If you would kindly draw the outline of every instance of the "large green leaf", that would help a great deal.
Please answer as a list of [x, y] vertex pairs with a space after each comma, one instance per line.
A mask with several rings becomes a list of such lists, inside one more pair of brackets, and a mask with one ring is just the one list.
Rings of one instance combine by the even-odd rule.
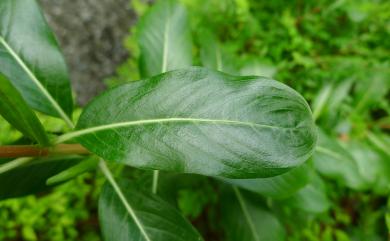
[[[339, 180], [349, 187], [358, 190], [371, 190], [377, 193], [384, 194], [388, 193], [390, 190], [389, 179], [390, 181], [390, 165], [387, 156], [383, 153], [376, 150], [367, 143], [361, 140], [357, 141], [340, 142], [336, 139], [333, 139], [322, 132], [320, 132], [318, 145], [313, 157], [315, 166], [318, 171], [325, 176]], [[381, 147], [384, 144], [380, 142], [372, 142], [376, 147], [379, 143]], [[370, 135], [371, 141], [377, 141], [380, 139], [371, 139], [376, 137]]]
[[134, 240], [141, 241], [199, 241], [203, 239], [191, 225], [178, 211], [156, 195], [142, 191], [132, 186], [130, 182], [121, 179], [114, 189], [109, 183], [104, 186], [99, 202], [99, 217], [101, 225], [103, 237], [105, 241], [130, 241]]
[[46, 185], [46, 180], [50, 177], [78, 163], [82, 158], [78, 156], [72, 156], [68, 157], [53, 157], [33, 159], [25, 158], [16, 159], [10, 162], [0, 165], [0, 200], [3, 199], [22, 196], [47, 190], [50, 187]]
[[371, 147], [369, 144], [362, 141], [352, 141], [346, 145], [351, 154], [356, 162], [360, 173], [363, 179], [371, 186], [367, 187], [374, 192], [384, 195], [388, 194], [390, 190], [390, 161], [389, 156], [387, 156], [383, 153]]
[[145, 80], [122, 85], [106, 92], [86, 107], [79, 120], [77, 127], [79, 131], [61, 136], [57, 142], [61, 142], [75, 138], [90, 151], [106, 159], [123, 163], [140, 168], [203, 174], [237, 178], [251, 178], [273, 176], [287, 171], [303, 163], [312, 153], [316, 140], [316, 131], [309, 108], [303, 97], [287, 86], [276, 81], [260, 77], [238, 77], [196, 67], [174, 71]]
[[312, 213], [319, 213], [327, 211], [331, 205], [329, 198], [327, 196], [324, 182], [319, 175], [314, 172], [311, 172], [311, 179], [309, 183], [289, 198], [279, 201], [279, 204], [284, 205]]
[[0, 73], [0, 114], [11, 124], [17, 129], [21, 131], [25, 135], [37, 141], [42, 146], [48, 145], [49, 141], [47, 136], [42, 125], [37, 117], [33, 111], [29, 107], [19, 93], [9, 81]]
[[348, 187], [360, 190], [368, 188], [368, 183], [361, 174], [359, 170], [359, 167], [352, 155], [345, 148], [339, 144], [337, 139], [327, 136], [324, 132], [320, 131], [319, 136], [318, 145], [315, 152], [313, 156], [314, 164], [315, 167], [322, 175], [339, 180], [348, 186]]
[[270, 212], [263, 208], [261, 202], [258, 202], [255, 198], [248, 195], [236, 187], [233, 192], [225, 191], [222, 196], [221, 213], [222, 217], [221, 218], [222, 225], [225, 231], [225, 241], [278, 241], [285, 240], [285, 231], [276, 217]]
[[309, 180], [309, 167], [305, 164], [296, 168], [295, 168], [290, 171], [278, 176], [265, 178], [249, 179], [223, 179], [224, 181], [240, 187], [244, 189], [252, 191], [262, 195], [274, 198], [279, 199], [285, 198], [292, 195], [307, 184]]
[[156, 3], [145, 16], [142, 17], [139, 27], [138, 41], [140, 46], [141, 53], [140, 60], [140, 64], [141, 76], [148, 77], [171, 70], [187, 67], [192, 65], [192, 44], [186, 9], [175, 0], [161, 0]]
[[7, 76], [13, 84], [20, 92], [28, 104], [35, 109], [50, 115], [61, 117], [71, 125], [69, 117], [72, 111], [72, 100], [69, 80], [65, 62], [62, 55], [55, 38], [48, 26], [35, 0], [2, 0], [0, 3], [0, 72]]

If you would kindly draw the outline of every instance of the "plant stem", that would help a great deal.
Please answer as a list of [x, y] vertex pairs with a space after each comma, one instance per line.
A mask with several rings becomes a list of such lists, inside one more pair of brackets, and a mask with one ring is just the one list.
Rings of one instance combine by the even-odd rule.
[[79, 144], [59, 144], [52, 147], [42, 147], [31, 145], [24, 145], [4, 146], [0, 146], [0, 158], [7, 158], [28, 157], [40, 157], [56, 155], [65, 155], [74, 154], [85, 155], [90, 154], [89, 151]]

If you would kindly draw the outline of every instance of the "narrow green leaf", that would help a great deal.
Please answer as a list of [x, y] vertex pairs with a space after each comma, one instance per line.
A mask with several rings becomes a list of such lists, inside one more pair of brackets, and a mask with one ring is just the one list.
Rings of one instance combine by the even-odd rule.
[[235, 187], [233, 192], [227, 191], [224, 192], [221, 199], [222, 202], [221, 207], [221, 223], [225, 231], [225, 241], [280, 241], [285, 240], [285, 231], [276, 217], [270, 212], [263, 208], [261, 202], [259, 202], [254, 198], [248, 195], [239, 189]]
[[47, 146], [49, 143], [48, 137], [47, 137], [43, 127], [39, 120], [33, 111], [29, 107], [15, 88], [1, 73], [0, 75], [0, 113], [8, 122], [25, 135], [37, 141], [41, 146]]
[[357, 81], [353, 78], [349, 78], [351, 79], [347, 79], [343, 80], [340, 84], [335, 85], [329, 98], [328, 97], [327, 106], [327, 110], [330, 114], [337, 113], [342, 105], [342, 103], [350, 96], [350, 92], [352, 85]]
[[332, 87], [333, 88], [331, 84], [327, 84], [320, 90], [318, 94], [314, 100], [312, 105], [313, 113], [313, 117], [316, 121], [323, 111], [326, 104], [332, 91]]
[[185, 8], [175, 0], [159, 0], [141, 20], [139, 27], [138, 40], [141, 52], [140, 61], [141, 77], [149, 77], [171, 70], [187, 67], [192, 65], [192, 43], [189, 24], [188, 25], [187, 13]]
[[131, 185], [128, 181], [122, 180], [113, 186], [109, 184], [105, 185], [101, 194], [99, 202], [99, 218], [102, 230], [102, 234], [105, 241], [130, 241], [134, 240], [141, 241], [198, 241], [203, 240], [198, 233], [184, 217], [175, 209], [156, 195], [138, 190]]
[[7, 76], [31, 107], [37, 110], [50, 115], [63, 118], [67, 122], [69, 126], [73, 126], [69, 117], [72, 112], [72, 101], [70, 83], [64, 59], [53, 34], [47, 24], [35, 0], [2, 0], [0, 3], [0, 72]]
[[82, 158], [78, 156], [72, 156], [68, 157], [55, 157], [34, 159], [24, 158], [16, 159], [0, 166], [0, 200], [10, 198], [28, 195], [47, 190], [50, 187], [46, 185], [46, 179], [78, 163]]
[[235, 185], [239, 187], [259, 194], [277, 199], [282, 199], [288, 197], [292, 195], [307, 184], [309, 180], [309, 167], [305, 164], [285, 173], [274, 177], [251, 179], [222, 179], [226, 182]]
[[94, 169], [97, 167], [98, 161], [96, 156], [94, 156], [84, 160], [77, 164], [49, 178], [46, 182], [47, 185], [52, 185], [67, 181], [72, 179], [86, 172]]
[[77, 125], [78, 131], [59, 137], [58, 143], [75, 138], [89, 150], [107, 160], [112, 160], [141, 168], [221, 176], [233, 178], [252, 178], [273, 176], [284, 172], [303, 163], [312, 154], [316, 141], [316, 131], [309, 108], [303, 97], [289, 87], [276, 81], [260, 77], [237, 77], [197, 67], [174, 71], [145, 80], [127, 84], [110, 90], [94, 100], [83, 112]]

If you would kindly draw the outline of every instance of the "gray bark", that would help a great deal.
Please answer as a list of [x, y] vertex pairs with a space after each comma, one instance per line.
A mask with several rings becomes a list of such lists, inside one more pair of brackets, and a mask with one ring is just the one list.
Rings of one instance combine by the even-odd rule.
[[49, 24], [53, 29], [62, 48], [68, 65], [72, 81], [72, 84], [77, 96], [77, 101], [80, 105], [84, 105], [94, 96], [100, 92], [105, 88], [103, 79], [115, 73], [116, 67], [128, 57], [128, 53], [123, 46], [123, 39], [129, 32], [130, 26], [135, 23], [136, 17], [134, 12], [130, 8], [130, 0], [40, 0], [40, 2]]

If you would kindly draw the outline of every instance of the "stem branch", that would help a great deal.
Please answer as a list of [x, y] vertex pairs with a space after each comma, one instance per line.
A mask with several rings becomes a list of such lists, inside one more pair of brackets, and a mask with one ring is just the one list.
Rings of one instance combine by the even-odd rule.
[[0, 158], [7, 158], [28, 157], [41, 157], [55, 155], [66, 155], [73, 154], [86, 155], [91, 153], [89, 151], [79, 144], [59, 144], [52, 147], [41, 147], [30, 145], [20, 145], [0, 146]]

